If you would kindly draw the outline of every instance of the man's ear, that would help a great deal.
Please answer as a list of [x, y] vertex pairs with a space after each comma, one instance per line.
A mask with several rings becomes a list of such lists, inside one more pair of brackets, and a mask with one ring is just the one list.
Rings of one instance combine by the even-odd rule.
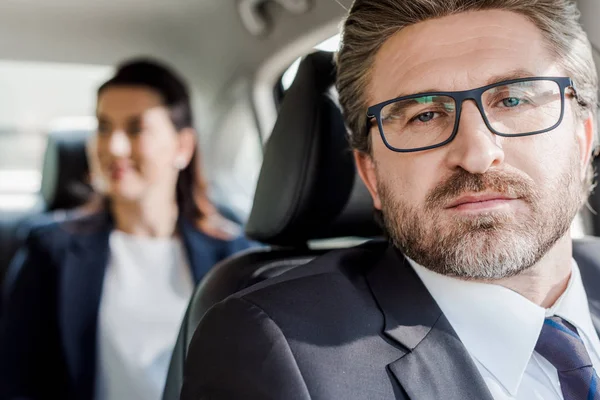
[[581, 167], [581, 176], [583, 180], [586, 175], [592, 154], [593, 148], [596, 143], [596, 133], [597, 135], [596, 121], [591, 112], [585, 121], [583, 123], [583, 129], [577, 130], [577, 139], [580, 151]]
[[378, 191], [376, 169], [375, 162], [370, 154], [354, 150], [354, 156], [357, 170], [362, 180], [365, 184], [372, 197], [375, 209], [381, 210], [381, 202]]

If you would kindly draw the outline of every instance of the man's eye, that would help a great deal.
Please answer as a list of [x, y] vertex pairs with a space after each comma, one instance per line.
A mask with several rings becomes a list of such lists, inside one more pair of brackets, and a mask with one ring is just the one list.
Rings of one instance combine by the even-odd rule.
[[509, 97], [502, 100], [502, 104], [504, 107], [511, 108], [516, 107], [522, 104], [523, 102], [523, 100], [519, 98], [513, 97]]
[[437, 114], [436, 112], [431, 111], [429, 112], [421, 113], [412, 119], [411, 122], [417, 121], [422, 122], [424, 123], [429, 122], [435, 118]]

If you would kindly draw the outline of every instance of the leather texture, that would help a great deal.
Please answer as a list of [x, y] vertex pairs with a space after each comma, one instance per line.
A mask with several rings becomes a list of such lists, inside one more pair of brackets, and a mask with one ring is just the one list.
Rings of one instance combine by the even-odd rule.
[[89, 131], [81, 130], [77, 131], [66, 131], [49, 133], [45, 154], [42, 174], [41, 193], [48, 210], [74, 208], [85, 202], [92, 190], [88, 177], [89, 171], [86, 152], [86, 142], [90, 135]]
[[373, 219], [373, 210], [371, 197], [357, 175], [342, 115], [336, 101], [336, 94], [333, 87], [335, 79], [335, 68], [332, 52], [316, 52], [307, 56], [300, 64], [296, 78], [283, 99], [275, 126], [266, 147], [263, 164], [257, 185], [253, 207], [246, 228], [247, 236], [264, 243], [283, 246], [299, 246], [312, 239], [356, 236], [365, 237], [376, 236], [382, 232]]

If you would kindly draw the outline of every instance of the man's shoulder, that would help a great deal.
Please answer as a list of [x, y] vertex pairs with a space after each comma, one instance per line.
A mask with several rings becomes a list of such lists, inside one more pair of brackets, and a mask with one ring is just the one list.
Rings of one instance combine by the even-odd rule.
[[305, 311], [310, 302], [316, 305], [324, 305], [329, 301], [341, 301], [341, 297], [356, 295], [360, 296], [369, 290], [365, 282], [365, 277], [384, 255], [389, 246], [388, 242], [376, 240], [368, 242], [358, 246], [345, 249], [332, 250], [318, 257], [306, 264], [297, 267], [279, 276], [257, 284], [232, 296], [252, 303], [268, 312], [283, 307], [288, 311], [297, 305]]

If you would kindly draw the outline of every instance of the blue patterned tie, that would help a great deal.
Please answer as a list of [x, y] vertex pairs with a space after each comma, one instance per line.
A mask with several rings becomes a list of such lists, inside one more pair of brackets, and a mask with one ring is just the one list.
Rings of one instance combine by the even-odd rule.
[[548, 360], [557, 370], [564, 400], [600, 400], [600, 381], [593, 367], [590, 357], [576, 328], [568, 322], [559, 317], [545, 318], [540, 336], [534, 350]]

